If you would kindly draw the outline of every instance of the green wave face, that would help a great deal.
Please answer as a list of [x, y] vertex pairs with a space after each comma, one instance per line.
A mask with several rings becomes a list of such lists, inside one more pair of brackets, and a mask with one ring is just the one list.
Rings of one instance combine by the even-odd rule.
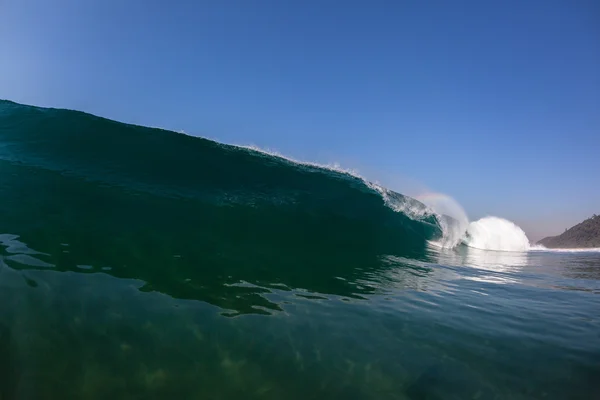
[[[265, 286], [278, 285], [291, 289], [356, 297], [369, 291], [354, 283], [364, 275], [387, 267], [382, 258], [389, 255], [414, 258], [422, 257], [427, 240], [439, 236], [440, 232], [433, 217], [415, 220], [386, 206], [380, 194], [370, 188], [359, 178], [335, 171], [297, 163], [251, 150], [162, 130], [124, 124], [75, 111], [39, 108], [3, 101], [0, 105], [0, 232], [18, 237], [7, 236], [5, 247], [10, 248], [10, 240], [24, 243], [42, 254], [35, 257], [44, 263], [7, 261], [14, 268], [46, 268], [48, 264], [58, 271], [104, 272], [120, 278], [133, 278], [145, 282], [140, 290], [161, 292], [175, 298], [201, 300], [220, 307], [229, 315], [249, 313], [271, 313], [281, 307], [261, 294]], [[395, 202], [417, 202], [396, 192], [389, 195]]]

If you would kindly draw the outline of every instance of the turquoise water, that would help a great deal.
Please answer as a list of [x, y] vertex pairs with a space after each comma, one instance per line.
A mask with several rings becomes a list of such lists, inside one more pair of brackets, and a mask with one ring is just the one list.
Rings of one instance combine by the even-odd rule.
[[435, 216], [420, 213], [425, 207], [409, 197], [376, 189], [355, 176], [167, 131], [131, 126], [72, 111], [35, 108], [2, 101], [0, 105], [0, 353], [0, 399], [169, 399], [323, 399], [595, 399], [600, 395], [600, 253], [589, 252], [569, 253], [534, 251], [519, 253], [484, 251], [463, 247], [444, 250], [428, 244], [442, 235]]

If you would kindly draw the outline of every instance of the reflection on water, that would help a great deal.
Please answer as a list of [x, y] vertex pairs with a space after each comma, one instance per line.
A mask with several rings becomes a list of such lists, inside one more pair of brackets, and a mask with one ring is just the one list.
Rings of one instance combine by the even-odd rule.
[[543, 265], [543, 268], [538, 268], [538, 273], [543, 274], [545, 278], [543, 284], [564, 290], [582, 291], [600, 294], [600, 252], [596, 251], [559, 252], [549, 251], [536, 251], [531, 253], [530, 257], [534, 265]]
[[[22, 271], [51, 268], [61, 272], [104, 273], [128, 279], [131, 272], [139, 273], [134, 279], [140, 282], [138, 289], [143, 292], [160, 292], [176, 298], [202, 300], [220, 307], [224, 316], [235, 316], [245, 314], [270, 314], [283, 311], [285, 304], [292, 304], [296, 298], [322, 300], [337, 298], [344, 300], [366, 300], [368, 295], [380, 294], [390, 290], [427, 290], [439, 286], [437, 282], [426, 277], [434, 271], [434, 266], [425, 261], [397, 256], [380, 256], [363, 253], [335, 254], [335, 258], [324, 256], [321, 260], [315, 259], [313, 264], [297, 264], [296, 260], [281, 260], [279, 265], [265, 261], [263, 265], [226, 264], [219, 268], [194, 268], [180, 255], [169, 257], [169, 262], [161, 265], [165, 269], [155, 276], [148, 269], [158, 262], [155, 253], [141, 254], [141, 260], [132, 260], [129, 254], [117, 252], [124, 260], [114, 259], [116, 265], [126, 259], [126, 269], [88, 264], [88, 260], [76, 245], [66, 243], [54, 244], [55, 253], [45, 253], [32, 249], [15, 234], [0, 234], [0, 262], [5, 266]], [[143, 236], [132, 239], [132, 246], [143, 240]], [[186, 275], [177, 276], [177, 272], [182, 272]], [[436, 275], [445, 274], [442, 270]]]
[[[102, 272], [118, 278], [143, 280], [142, 292], [161, 292], [175, 298], [201, 301], [217, 306], [228, 316], [279, 313], [283, 310], [281, 299], [285, 292], [293, 292], [294, 297], [326, 295], [348, 299], [359, 299], [376, 292], [373, 287], [357, 283], [364, 277], [390, 268], [380, 260], [382, 254], [401, 254], [411, 258], [423, 256], [426, 231], [432, 226], [418, 223], [383, 206], [381, 198], [374, 193], [359, 192], [358, 200], [341, 202], [331, 191], [338, 186], [346, 187], [344, 181], [322, 182], [317, 185], [320, 195], [290, 189], [285, 195], [294, 196], [298, 202], [277, 204], [275, 198], [259, 202], [263, 193], [246, 192], [247, 197], [258, 196], [253, 202], [233, 205], [215, 202], [202, 196], [196, 198], [160, 195], [109, 185], [55, 172], [0, 161], [0, 194], [4, 200], [0, 204], [3, 236], [4, 262], [16, 269], [52, 269], [63, 272], [94, 273]], [[36, 250], [19, 251], [24, 242]]]
[[430, 246], [430, 252], [438, 264], [452, 266], [466, 266], [472, 270], [460, 275], [465, 279], [484, 282], [501, 284], [520, 283], [520, 273], [528, 266], [529, 260], [529, 253], [523, 252], [488, 251], [473, 248], [466, 246], [460, 246], [454, 249], [443, 249], [434, 246]]
[[439, 267], [430, 256], [424, 257], [422, 260], [396, 256], [388, 255], [381, 257], [381, 261], [387, 268], [374, 274], [370, 274], [364, 278], [370, 280], [374, 286], [378, 287], [378, 293], [383, 294], [400, 291], [438, 292], [440, 293], [453, 291], [453, 281], [459, 276], [452, 269]]
[[[525, 269], [540, 267], [537, 256], [525, 263], [518, 256], [506, 265], [498, 265], [498, 255], [486, 257], [476, 254], [430, 252], [420, 259], [387, 255], [363, 264], [364, 268], [322, 270], [320, 279], [293, 280], [289, 277], [269, 282], [250, 275], [251, 281], [232, 274], [221, 286], [219, 301], [187, 300], [145, 290], [147, 281], [112, 276], [95, 266], [64, 271], [46, 266], [54, 256], [38, 252], [14, 235], [0, 235], [3, 250], [0, 277], [0, 299], [5, 311], [0, 317], [0, 392], [2, 399], [73, 398], [93, 399], [118, 398], [232, 398], [269, 399], [342, 398], [347, 399], [584, 398], [599, 387], [591, 377], [598, 375], [598, 347], [594, 345], [600, 322], [593, 312], [599, 305], [598, 296], [579, 298], [575, 304], [565, 291], [518, 287], [517, 279], [532, 281]], [[224, 318], [223, 304], [234, 304], [231, 295], [256, 312], [235, 318]], [[503, 292], [492, 280], [471, 278], [500, 275], [516, 276]], [[578, 267], [593, 268], [592, 259], [585, 259]], [[343, 285], [321, 286], [329, 278]], [[59, 246], [59, 252], [72, 251], [74, 246]], [[556, 268], [574, 264], [556, 260]], [[293, 287], [292, 282], [304, 282], [304, 288]], [[39, 261], [16, 258], [19, 254]], [[272, 307], [261, 309], [267, 301]]]
[[473, 266], [485, 270], [503, 272], [516, 272], [528, 265], [528, 252], [522, 252], [490, 251], [473, 248], [466, 246], [460, 246], [454, 249], [440, 249], [432, 246], [430, 249], [438, 255], [437, 260], [439, 263], [447, 265], [464, 265]]
[[[47, 255], [46, 253], [42, 253], [29, 248], [26, 244], [18, 240], [19, 236], [10, 234], [0, 234], [0, 245], [4, 247], [4, 252], [11, 254], [28, 255]], [[40, 260], [36, 260], [35, 263], [44, 263]]]

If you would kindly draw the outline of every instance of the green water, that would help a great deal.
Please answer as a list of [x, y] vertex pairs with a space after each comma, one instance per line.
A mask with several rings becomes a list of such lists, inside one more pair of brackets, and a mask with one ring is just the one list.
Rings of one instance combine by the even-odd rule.
[[130, 126], [71, 111], [34, 108], [0, 100], [0, 399], [323, 399], [595, 399], [600, 392], [600, 253], [521, 253], [484, 252], [466, 248], [443, 251], [427, 244], [442, 235], [434, 216], [419, 216], [424, 207], [413, 199], [391, 192], [383, 194], [357, 177], [167, 131]]

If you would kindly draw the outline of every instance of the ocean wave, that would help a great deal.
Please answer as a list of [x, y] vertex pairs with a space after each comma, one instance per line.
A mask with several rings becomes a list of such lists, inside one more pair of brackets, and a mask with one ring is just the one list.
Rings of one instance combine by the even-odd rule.
[[[163, 130], [125, 124], [74, 111], [36, 108], [8, 102], [0, 102], [0, 194], [0, 231], [16, 235], [31, 248], [53, 255], [43, 261], [59, 270], [91, 273], [99, 271], [120, 277], [140, 279], [147, 283], [142, 290], [153, 290], [179, 297], [199, 299], [240, 312], [253, 312], [243, 307], [251, 293], [237, 300], [234, 294], [225, 300], [212, 297], [215, 286], [221, 289], [232, 275], [260, 287], [251, 270], [275, 271], [280, 283], [288, 287], [307, 288], [319, 285], [310, 279], [349, 278], [381, 267], [380, 257], [384, 255], [418, 257], [424, 253], [427, 241], [439, 238], [442, 234], [436, 217], [426, 213], [423, 203], [369, 182], [356, 173], [333, 166], [302, 163], [253, 148], [243, 148]], [[13, 268], [38, 268], [8, 258]], [[337, 294], [348, 296], [355, 292], [338, 284]], [[314, 274], [296, 274], [299, 269], [319, 271]], [[163, 268], [175, 272], [165, 275]], [[84, 271], [81, 265], [94, 267]]]
[[27, 106], [7, 101], [0, 101], [0, 160], [45, 169], [91, 181], [163, 197], [180, 198], [221, 206], [249, 207], [255, 210], [267, 208], [295, 216], [300, 228], [307, 216], [334, 217], [364, 225], [364, 230], [354, 233], [358, 237], [366, 235], [370, 230], [389, 231], [390, 237], [386, 239], [400, 244], [414, 242], [434, 242], [443, 247], [454, 247], [461, 244], [488, 250], [521, 251], [529, 247], [529, 242], [520, 228], [496, 218], [470, 222], [461, 206], [449, 196], [431, 193], [416, 199], [396, 192], [364, 177], [357, 170], [345, 168], [336, 163], [324, 164], [298, 160], [275, 151], [254, 146], [231, 145], [162, 129], [130, 125], [75, 111]]

